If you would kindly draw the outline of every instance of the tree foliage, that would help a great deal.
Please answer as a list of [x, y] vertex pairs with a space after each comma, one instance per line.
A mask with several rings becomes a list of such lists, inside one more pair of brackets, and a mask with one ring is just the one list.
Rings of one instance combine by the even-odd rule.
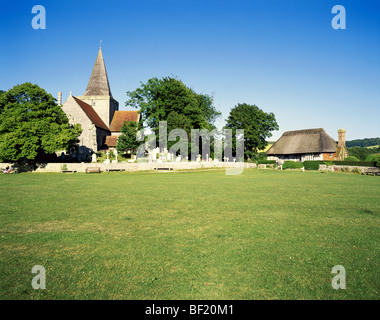
[[354, 156], [358, 158], [359, 160], [364, 161], [365, 161], [368, 156], [374, 154], [380, 153], [380, 147], [374, 148], [370, 148], [354, 147], [350, 147], [352, 148], [347, 148], [347, 149], [349, 156]]
[[214, 127], [214, 122], [221, 114], [213, 105], [213, 98], [208, 95], [198, 94], [188, 87], [180, 80], [170, 77], [165, 77], [161, 79], [155, 77], [148, 80], [145, 84], [141, 82], [141, 86], [134, 91], [126, 93], [130, 97], [126, 102], [126, 106], [130, 106], [135, 108], [139, 108], [142, 116], [142, 121], [157, 134], [158, 132], [159, 121], [167, 121], [168, 132], [177, 128], [184, 129], [190, 138], [190, 133], [191, 129], [205, 129], [212, 130]]
[[267, 145], [266, 139], [272, 136], [271, 131], [280, 129], [273, 113], [266, 113], [255, 105], [251, 105], [244, 103], [236, 106], [231, 110], [227, 120], [225, 128], [228, 129], [244, 129], [244, 148], [245, 158], [251, 158], [260, 150], [264, 149]]
[[354, 147], [363, 147], [376, 146], [380, 145], [380, 137], [376, 137], [378, 138], [371, 138], [359, 139], [348, 141], [346, 141], [346, 146], [347, 148]]
[[37, 85], [29, 83], [26, 83], [16, 86], [4, 93], [0, 94], [0, 161], [14, 162], [29, 161], [29, 162], [42, 161], [44, 156], [53, 154], [59, 150], [67, 149], [75, 145], [77, 139], [81, 132], [81, 128], [79, 124], [71, 126], [66, 116], [61, 107], [56, 104], [54, 97], [41, 88]]
[[142, 128], [141, 127], [140, 123], [139, 123], [132, 121], [128, 121], [130, 122], [125, 121], [121, 129], [121, 133], [122, 133], [118, 138], [116, 146], [117, 151], [121, 153], [123, 153], [129, 151], [136, 151], [139, 146], [142, 142], [137, 141], [136, 136], [137, 131]]

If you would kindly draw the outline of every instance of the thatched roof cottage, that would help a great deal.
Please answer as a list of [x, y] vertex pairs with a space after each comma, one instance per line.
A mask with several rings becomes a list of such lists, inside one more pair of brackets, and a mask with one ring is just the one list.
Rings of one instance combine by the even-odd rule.
[[327, 161], [332, 160], [343, 160], [347, 155], [345, 144], [345, 130], [343, 129], [338, 130], [339, 143], [338, 143], [326, 133], [324, 129], [321, 128], [317, 129], [313, 129], [290, 131], [285, 132], [276, 143], [274, 143], [266, 152], [268, 160], [291, 160], [295, 161], [316, 160], [323, 160]]

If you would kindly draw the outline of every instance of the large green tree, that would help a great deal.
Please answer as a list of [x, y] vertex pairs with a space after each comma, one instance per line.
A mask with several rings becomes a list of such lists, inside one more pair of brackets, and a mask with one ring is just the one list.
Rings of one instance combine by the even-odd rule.
[[227, 120], [225, 128], [234, 130], [239, 129], [244, 129], [244, 150], [245, 158], [251, 158], [260, 150], [265, 148], [267, 144], [266, 139], [272, 136], [271, 131], [278, 130], [279, 128], [273, 113], [267, 113], [260, 109], [255, 105], [251, 105], [244, 103], [236, 106], [231, 110]]
[[25, 83], [16, 86], [0, 95], [0, 160], [10, 162], [20, 162], [24, 161], [33, 162], [42, 161], [48, 156], [53, 154], [59, 150], [67, 149], [75, 145], [82, 130], [79, 124], [72, 126], [60, 106], [55, 103], [55, 98], [37, 85], [29, 83]]
[[140, 121], [139, 123], [132, 121], [128, 121], [130, 122], [125, 121], [121, 129], [122, 134], [118, 137], [117, 141], [116, 148], [119, 153], [124, 153], [128, 151], [129, 151], [133, 152], [137, 150], [139, 146], [142, 142], [137, 141], [136, 136], [137, 130], [141, 129], [141, 125]]
[[167, 126], [168, 132], [177, 128], [185, 130], [190, 138], [191, 129], [206, 129], [211, 130], [215, 128], [214, 123], [217, 118], [221, 116], [220, 112], [216, 110], [211, 96], [197, 93], [193, 90], [185, 85], [182, 81], [172, 77], [165, 77], [160, 79], [155, 77], [150, 79], [145, 83], [141, 83], [141, 86], [132, 92], [126, 92], [129, 97], [125, 105], [140, 109], [142, 120], [146, 126], [152, 129], [158, 137], [158, 129], [160, 121], [167, 121]]

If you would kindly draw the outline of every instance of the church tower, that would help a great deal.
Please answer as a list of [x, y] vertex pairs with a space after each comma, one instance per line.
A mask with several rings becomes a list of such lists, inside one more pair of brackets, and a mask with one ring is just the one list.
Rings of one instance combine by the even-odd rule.
[[119, 110], [119, 104], [112, 96], [110, 88], [106, 69], [102, 52], [101, 47], [100, 47], [87, 87], [86, 91], [82, 96], [78, 96], [78, 98], [93, 107], [93, 108], [106, 125], [109, 127], [112, 121], [113, 116], [115, 112]]

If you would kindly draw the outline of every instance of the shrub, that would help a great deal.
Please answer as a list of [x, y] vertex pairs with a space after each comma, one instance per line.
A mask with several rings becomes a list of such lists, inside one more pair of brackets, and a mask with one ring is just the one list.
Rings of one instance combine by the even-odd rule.
[[293, 169], [302, 168], [303, 166], [303, 162], [287, 161], [285, 161], [285, 162], [282, 167], [284, 168], [282, 169]]
[[257, 164], [276, 164], [276, 161], [274, 160], [259, 160], [258, 159]]
[[357, 157], [353, 156], [350, 156], [346, 158], [345, 157], [344, 161], [352, 161], [350, 162], [356, 161], [360, 161]]
[[305, 170], [319, 170], [319, 161], [304, 161], [303, 166], [304, 164]]
[[261, 161], [265, 161], [267, 157], [268, 156], [264, 153], [266, 152], [260, 152], [258, 153], [252, 153], [252, 154], [250, 158], [252, 162]]
[[367, 156], [365, 160], [365, 161], [372, 162], [376, 162], [380, 161], [380, 154], [372, 154], [368, 156]]

